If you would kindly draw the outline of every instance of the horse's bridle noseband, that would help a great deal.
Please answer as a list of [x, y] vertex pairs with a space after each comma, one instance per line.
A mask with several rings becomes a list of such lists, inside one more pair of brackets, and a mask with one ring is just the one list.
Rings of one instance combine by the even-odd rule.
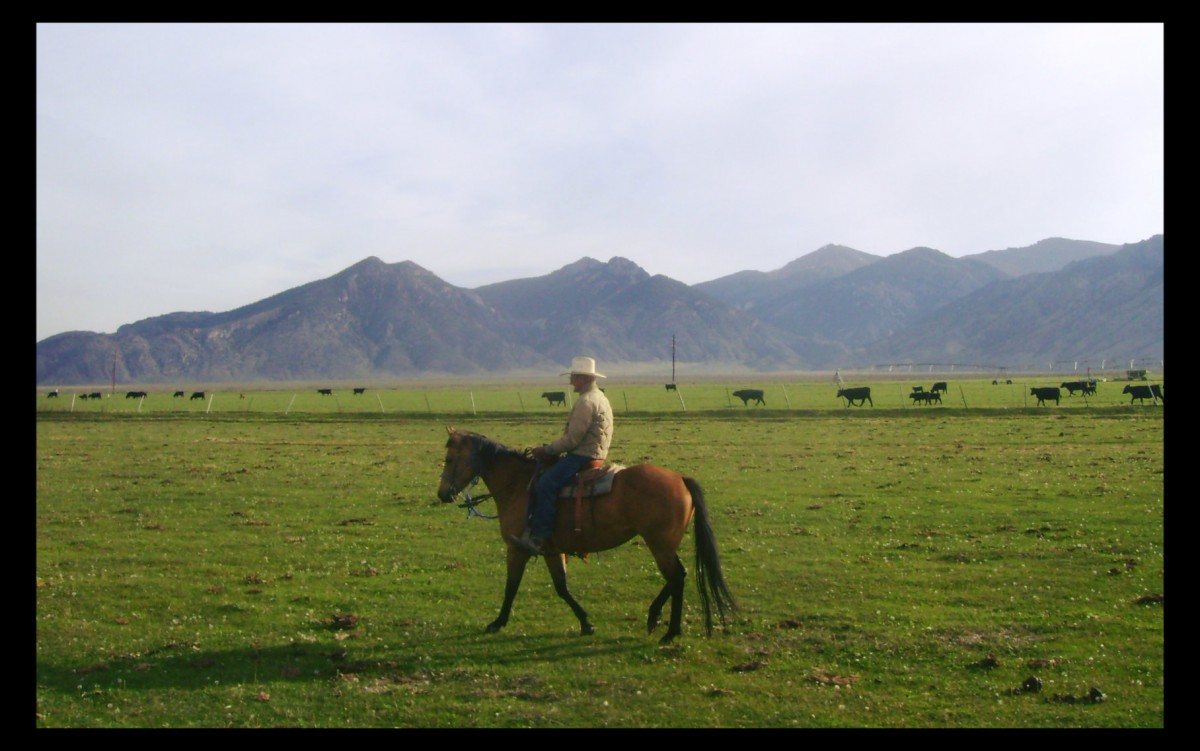
[[478, 445], [475, 441], [471, 441], [471, 453], [469, 459], [472, 471], [472, 478], [463, 488], [459, 488], [455, 485], [450, 472], [450, 467], [444, 467], [440, 477], [449, 485], [451, 499], [456, 498], [461, 492], [465, 497], [465, 501], [459, 506], [467, 509], [469, 519], [472, 515], [490, 519], [497, 517], [482, 514], [477, 510], [477, 506], [484, 501], [493, 497], [490, 493], [472, 497], [470, 490], [480, 481], [482, 472], [482, 459]]

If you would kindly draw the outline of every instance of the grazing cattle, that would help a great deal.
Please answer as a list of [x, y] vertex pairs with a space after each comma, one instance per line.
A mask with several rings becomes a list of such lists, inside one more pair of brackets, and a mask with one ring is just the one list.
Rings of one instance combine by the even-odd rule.
[[869, 401], [873, 407], [873, 401], [871, 398], [870, 387], [859, 387], [855, 388], [839, 389], [836, 395], [840, 398], [845, 398], [847, 401], [846, 408], [858, 402], [857, 406], [863, 406]]
[[1060, 387], [1033, 387], [1031, 390], [1031, 395], [1037, 397], [1037, 406], [1042, 406], [1047, 400], [1053, 400], [1057, 405], [1060, 401], [1061, 395]]
[[203, 400], [205, 397], [205, 392], [201, 391], [197, 391], [192, 393], [188, 401], [199, 399]]
[[742, 399], [744, 405], [747, 405], [752, 399], [758, 404], [765, 406], [764, 391], [757, 389], [744, 389], [733, 392], [733, 396]]
[[670, 391], [677, 391], [677, 388], [675, 383], [668, 383], [670, 384], [665, 384], [665, 390]]
[[999, 381], [995, 379], [992, 381], [992, 385], [998, 385]]
[[937, 382], [932, 385], [931, 392], [935, 393], [939, 393], [948, 391], [948, 387], [946, 382]]
[[1148, 399], [1160, 401], [1164, 401], [1161, 386], [1157, 384], [1151, 385], [1128, 385], [1123, 389], [1123, 393], [1131, 395], [1131, 405], [1135, 400], [1142, 401]]
[[353, 389], [353, 395], [361, 395], [365, 393], [366, 387], [357, 387]]
[[326, 388], [318, 389], [317, 392], [320, 395], [332, 395], [333, 393], [332, 389]]
[[100, 392], [91, 392], [89, 396], [90, 396], [91, 399], [99, 399], [103, 398], [103, 394]]
[[47, 393], [47, 398], [57, 398], [59, 395], [59, 391], [56, 389]]
[[924, 390], [922, 386], [913, 386], [912, 388], [912, 392], [915, 393], [920, 393], [924, 392]]
[[143, 391], [130, 391], [126, 393], [126, 398], [144, 398], [147, 396], [147, 392]]
[[546, 392], [542, 393], [541, 397], [547, 399], [548, 404], [552, 406], [556, 404], [561, 405], [565, 405], [566, 396], [565, 392], [559, 391], [554, 392]]
[[184, 391], [180, 390], [174, 392], [173, 397], [174, 398], [185, 397], [186, 395]]
[[1096, 394], [1096, 386], [1094, 381], [1072, 381], [1062, 383], [1060, 387], [1068, 391], [1068, 396], [1073, 396], [1076, 391], [1080, 391], [1085, 395]]
[[939, 392], [917, 392], [915, 391], [908, 396], [913, 400], [914, 404], [919, 403], [930, 404], [934, 402], [941, 403], [942, 401], [941, 396]]

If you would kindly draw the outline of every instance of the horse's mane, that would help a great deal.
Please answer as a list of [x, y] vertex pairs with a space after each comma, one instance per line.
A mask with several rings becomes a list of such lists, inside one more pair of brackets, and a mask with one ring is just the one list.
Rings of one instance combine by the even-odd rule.
[[528, 461], [534, 461], [527, 456], [523, 450], [515, 449], [498, 442], [481, 434], [469, 431], [457, 431], [461, 434], [466, 436], [474, 442], [483, 460], [489, 462], [502, 457], [513, 457]]

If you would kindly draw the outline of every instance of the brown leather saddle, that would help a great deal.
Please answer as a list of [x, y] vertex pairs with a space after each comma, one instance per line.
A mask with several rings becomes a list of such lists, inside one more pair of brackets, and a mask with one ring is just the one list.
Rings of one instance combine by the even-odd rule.
[[[582, 533], [583, 499], [594, 499], [611, 492], [616, 475], [626, 467], [616, 464], [605, 464], [603, 460], [596, 459], [586, 464], [561, 488], [557, 497], [560, 505], [565, 501], [574, 500], [574, 530], [576, 534]], [[537, 479], [536, 475], [531, 482], [530, 489], [531, 495]]]

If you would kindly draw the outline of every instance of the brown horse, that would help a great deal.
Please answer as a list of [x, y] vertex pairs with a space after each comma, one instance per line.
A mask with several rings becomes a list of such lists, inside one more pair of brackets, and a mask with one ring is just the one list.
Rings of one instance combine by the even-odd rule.
[[[681, 633], [682, 603], [686, 571], [676, 552], [690, 522], [695, 519], [695, 562], [697, 584], [704, 610], [706, 633], [712, 634], [714, 604], [722, 623], [737, 607], [724, 580], [715, 539], [702, 491], [696, 480], [655, 465], [643, 464], [624, 468], [616, 475], [611, 493], [584, 502], [579, 523], [575, 521], [575, 503], [568, 501], [558, 513], [553, 538], [543, 545], [543, 554], [558, 596], [568, 604], [580, 622], [582, 636], [594, 633], [586, 612], [567, 589], [566, 554], [584, 555], [620, 546], [637, 534], [643, 538], [667, 582], [648, 608], [647, 628], [651, 633], [658, 624], [666, 599], [672, 599], [668, 629], [659, 642], [666, 644]], [[525, 453], [504, 446], [480, 434], [449, 429], [444, 467], [438, 489], [438, 498], [448, 504], [481, 478], [496, 501], [501, 536], [507, 543], [507, 578], [503, 603], [498, 617], [487, 626], [487, 633], [497, 632], [506, 625], [530, 555], [508, 541], [522, 532], [527, 523], [529, 491], [536, 461]]]

